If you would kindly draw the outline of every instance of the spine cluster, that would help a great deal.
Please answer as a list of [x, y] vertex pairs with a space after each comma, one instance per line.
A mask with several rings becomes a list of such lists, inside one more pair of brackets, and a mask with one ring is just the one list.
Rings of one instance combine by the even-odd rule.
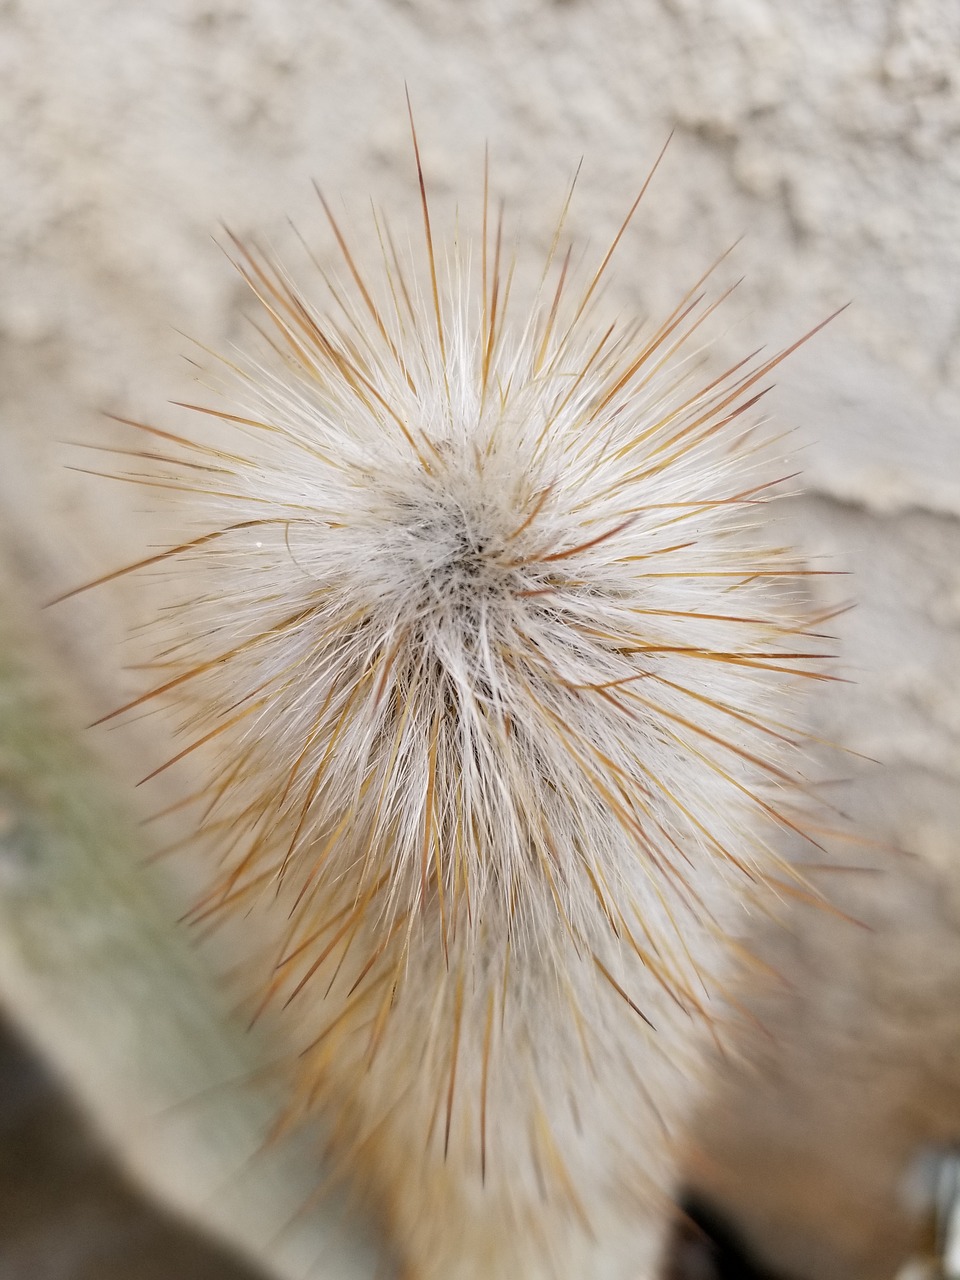
[[574, 270], [559, 223], [537, 287], [522, 298], [484, 187], [476, 244], [436, 245], [417, 151], [424, 248], [400, 251], [382, 218], [371, 226], [380, 265], [367, 275], [325, 203], [342, 266], [318, 304], [268, 258], [236, 242], [237, 264], [259, 302], [267, 343], [246, 361], [226, 362], [230, 401], [194, 405], [189, 435], [131, 423], [146, 442], [124, 477], [171, 493], [181, 525], [176, 543], [121, 571], [159, 575], [168, 603], [155, 620], [154, 683], [117, 715], [161, 704], [175, 716], [181, 744], [161, 769], [178, 771], [212, 875], [195, 920], [243, 915], [264, 1009], [291, 1043], [290, 1119], [324, 1113], [342, 1166], [378, 1195], [416, 1276], [644, 1275], [638, 1223], [669, 1191], [669, 1129], [705, 1039], [716, 1033], [740, 910], [797, 883], [779, 848], [799, 833], [805, 748], [795, 703], [825, 657], [798, 558], [770, 542], [766, 507], [785, 465], [757, 404], [782, 353], [711, 368], [707, 324], [725, 297], [710, 266], [655, 328], [606, 318], [599, 286], [637, 205], [594, 270]]

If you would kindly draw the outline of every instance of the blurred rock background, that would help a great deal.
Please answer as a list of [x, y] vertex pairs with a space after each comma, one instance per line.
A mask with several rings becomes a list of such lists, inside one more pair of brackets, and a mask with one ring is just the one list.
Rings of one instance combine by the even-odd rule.
[[[757, 926], [751, 942], [784, 977], [753, 1001], [764, 1029], [713, 1077], [689, 1143], [688, 1183], [729, 1215], [758, 1259], [802, 1280], [882, 1280], [892, 1276], [914, 1233], [897, 1189], [918, 1146], [960, 1138], [960, 288], [960, 7], [951, 0], [725, 0], [486, 0], [466, 6], [435, 0], [5, 0], [0, 5], [0, 542], [7, 673], [0, 774], [10, 826], [0, 869], [0, 999], [33, 1037], [129, 1170], [158, 1196], [261, 1254], [279, 1274], [365, 1274], [351, 1233], [328, 1254], [328, 1215], [311, 1243], [273, 1245], [282, 1211], [268, 1229], [242, 1200], [213, 1194], [224, 1168], [245, 1166], [264, 1124], [248, 1099], [210, 1130], [241, 1134], [213, 1172], [196, 1153], [212, 1146], [143, 1119], [229, 1075], [231, 1047], [179, 935], [160, 926], [182, 910], [181, 888], [158, 878], [147, 893], [126, 877], [147, 845], [133, 784], [159, 757], [149, 721], [117, 734], [81, 730], [135, 687], [124, 665], [132, 601], [129, 584], [41, 612], [49, 597], [133, 557], [151, 537], [144, 495], [65, 469], [89, 463], [64, 441], [122, 442], [102, 409], [178, 428], [169, 400], [196, 395], [184, 331], [221, 351], [242, 334], [243, 286], [210, 238], [220, 224], [289, 248], [288, 216], [329, 256], [310, 179], [318, 179], [361, 243], [369, 242], [366, 197], [410, 220], [417, 215], [402, 86], [409, 84], [438, 217], [478, 209], [484, 144], [490, 142], [494, 189], [517, 218], [520, 253], [544, 251], [571, 171], [586, 157], [568, 231], [597, 251], [610, 236], [668, 131], [676, 136], [614, 272], [612, 299], [641, 314], [664, 312], [717, 253], [742, 234], [733, 269], [745, 275], [718, 343], [731, 352], [789, 341], [848, 299], [854, 306], [780, 370], [770, 407], [802, 446], [804, 496], [783, 503], [783, 520], [811, 558], [852, 575], [837, 589], [858, 603], [837, 625], [849, 683], [825, 689], [818, 712], [823, 736], [854, 750], [829, 798], [854, 816], [868, 844], [840, 849], [839, 860], [860, 869], [823, 879], [836, 902], [866, 928], [797, 908], [784, 931]], [[79, 773], [84, 803], [105, 804], [124, 833], [99, 844], [86, 827], [85, 893], [58, 877], [76, 842], [78, 793], [59, 794]], [[278, 1175], [277, 1201], [296, 1207], [310, 1192], [310, 1158]], [[60, 744], [54, 768], [10, 729], [19, 716]], [[151, 902], [150, 944], [139, 946], [140, 895]], [[209, 1042], [176, 1032], [193, 1020], [209, 1028]], [[62, 802], [68, 815], [55, 838], [45, 827]], [[18, 835], [40, 823], [30, 857]], [[117, 988], [116, 969], [138, 981]]]
[[185, 1227], [131, 1188], [58, 1087], [56, 1081], [8, 1026], [0, 1031], [0, 1272], [8, 1280], [171, 1280], [256, 1280], [256, 1272], [195, 1231]]

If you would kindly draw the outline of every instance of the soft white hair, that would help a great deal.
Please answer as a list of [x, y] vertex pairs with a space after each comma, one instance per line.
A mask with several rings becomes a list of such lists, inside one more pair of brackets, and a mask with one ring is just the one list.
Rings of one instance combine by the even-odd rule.
[[604, 319], [598, 286], [611, 256], [578, 279], [558, 228], [538, 286], [524, 301], [484, 207], [473, 259], [461, 233], [444, 253], [436, 249], [421, 177], [426, 252], [423, 271], [375, 219], [383, 277], [368, 282], [328, 209], [344, 263], [343, 280], [328, 279], [331, 315], [306, 298], [277, 264], [236, 242], [239, 263], [274, 333], [262, 356], [228, 363], [231, 404], [201, 407], [190, 438], [150, 427], [149, 471], [130, 478], [177, 493], [178, 543], [130, 568], [161, 574], [169, 601], [155, 621], [157, 683], [122, 712], [157, 701], [176, 710], [183, 745], [169, 765], [190, 769], [199, 836], [214, 847], [216, 872], [196, 918], [242, 912], [260, 971], [260, 1007], [276, 1007], [278, 1033], [292, 1043], [291, 1117], [324, 1112], [341, 1165], [383, 1208], [412, 1275], [435, 1277], [649, 1277], [674, 1160], [670, 1138], [709, 1038], [716, 1035], [742, 906], [789, 890], [791, 873], [777, 852], [778, 832], [796, 833], [804, 754], [794, 703], [822, 656], [797, 559], [770, 541], [766, 503], [783, 469], [781, 448], [754, 408], [778, 356], [711, 370], [701, 327], [726, 295], [713, 291], [713, 264], [655, 329]]

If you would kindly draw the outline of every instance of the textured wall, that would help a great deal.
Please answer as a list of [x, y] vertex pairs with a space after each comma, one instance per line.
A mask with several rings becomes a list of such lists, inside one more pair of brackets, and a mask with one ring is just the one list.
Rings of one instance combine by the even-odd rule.
[[[677, 134], [619, 263], [612, 292], [633, 309], [662, 311], [718, 251], [744, 233], [735, 268], [745, 274], [723, 343], [785, 342], [849, 299], [854, 305], [778, 373], [774, 410], [786, 427], [798, 426], [806, 493], [786, 512], [805, 550], [854, 575], [835, 590], [858, 603], [837, 625], [851, 683], [824, 691], [823, 733], [880, 764], [850, 757], [830, 798], [857, 815], [872, 846], [841, 851], [841, 858], [877, 869], [831, 878], [831, 892], [870, 929], [797, 911], [790, 930], [763, 943], [789, 982], [761, 1008], [772, 1037], [757, 1035], [760, 1070], [746, 1084], [721, 1083], [700, 1124], [694, 1175], [730, 1204], [774, 1260], [819, 1280], [887, 1276], [903, 1231], [894, 1187], [916, 1142], [960, 1135], [960, 856], [960, 297], [960, 7], [948, 0], [797, 0], [536, 1], [458, 5], [435, 0], [160, 1], [139, 7], [110, 0], [9, 1], [0, 8], [0, 53], [6, 124], [0, 142], [0, 533], [23, 606], [108, 567], [146, 539], [141, 497], [63, 470], [66, 439], [109, 439], [100, 408], [175, 423], [162, 402], [191, 390], [178, 327], [221, 349], [239, 333], [240, 283], [209, 237], [220, 222], [290, 244], [286, 214], [321, 244], [312, 177], [362, 215], [365, 198], [415, 211], [402, 83], [411, 86], [432, 190], [441, 210], [457, 197], [468, 221], [479, 197], [484, 142], [490, 141], [495, 187], [521, 219], [521, 247], [545, 245], [571, 169], [586, 157], [569, 230], [595, 246], [609, 236], [669, 129]], [[73, 675], [78, 703], [101, 711], [117, 700], [123, 590], [106, 617], [101, 602], [79, 601], [43, 618], [45, 635]], [[138, 753], [127, 736], [118, 776], [132, 782]]]

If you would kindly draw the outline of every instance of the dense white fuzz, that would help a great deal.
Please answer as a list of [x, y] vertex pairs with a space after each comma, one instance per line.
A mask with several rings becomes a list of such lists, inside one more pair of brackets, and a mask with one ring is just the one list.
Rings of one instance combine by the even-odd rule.
[[324, 310], [260, 256], [237, 245], [240, 267], [262, 303], [277, 347], [232, 371], [232, 403], [202, 406], [191, 439], [151, 431], [149, 484], [175, 490], [181, 522], [178, 545], [135, 566], [162, 575], [172, 597], [156, 623], [156, 683], [133, 707], [157, 701], [176, 707], [199, 834], [214, 845], [216, 876], [197, 918], [241, 910], [257, 955], [271, 946], [259, 1000], [295, 1046], [292, 1115], [326, 1110], [343, 1165], [384, 1204], [413, 1275], [644, 1276], [654, 1262], [648, 1218], [669, 1188], [669, 1131], [721, 1012], [719, 997], [742, 902], [760, 900], [785, 872], [774, 851], [780, 833], [794, 830], [799, 752], [789, 724], [797, 688], [817, 664], [796, 561], [769, 543], [764, 504], [784, 465], [768, 447], [753, 405], [778, 357], [710, 371], [703, 362], [709, 271], [659, 327], [612, 324], [598, 300], [601, 270], [578, 281], [555, 243], [539, 289], [523, 301], [485, 212], [471, 259], [458, 241], [438, 258], [424, 200], [426, 254], [399, 254], [380, 224], [381, 279], [362, 278], [333, 219], [345, 266]]

